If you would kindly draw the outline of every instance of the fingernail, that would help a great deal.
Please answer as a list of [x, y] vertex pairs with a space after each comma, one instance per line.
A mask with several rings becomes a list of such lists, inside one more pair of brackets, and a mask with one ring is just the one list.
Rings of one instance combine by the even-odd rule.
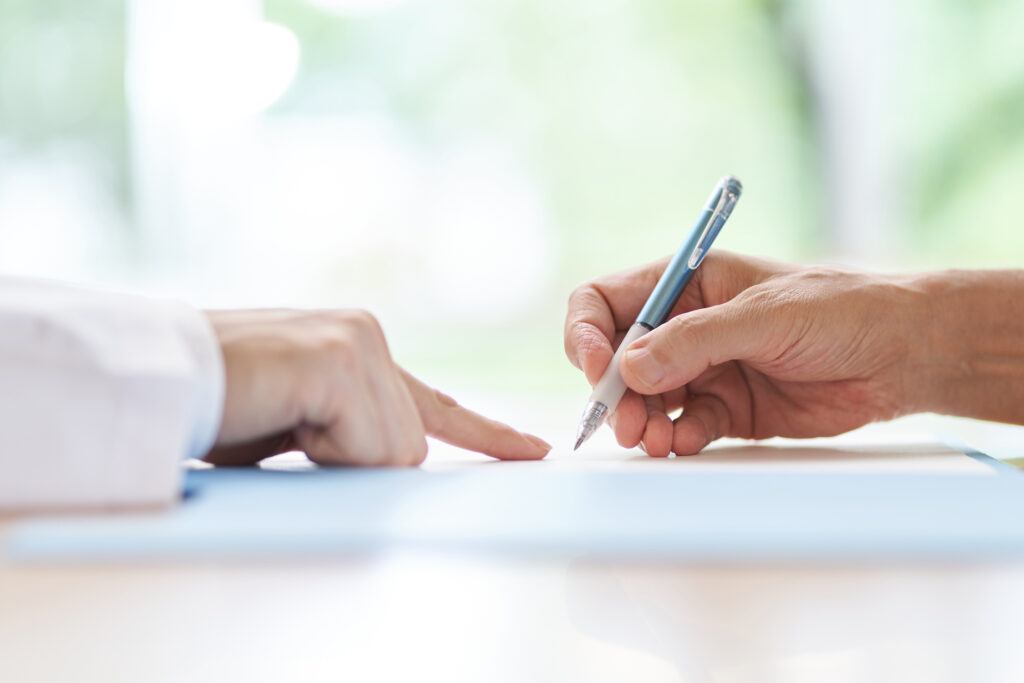
[[665, 375], [665, 369], [654, 359], [646, 348], [641, 348], [627, 351], [625, 355], [625, 364], [633, 375], [642, 383], [650, 387], [655, 386]]
[[546, 452], [550, 451], [552, 447], [550, 444], [543, 440], [538, 437], [528, 434], [524, 434], [525, 438], [540, 449]]

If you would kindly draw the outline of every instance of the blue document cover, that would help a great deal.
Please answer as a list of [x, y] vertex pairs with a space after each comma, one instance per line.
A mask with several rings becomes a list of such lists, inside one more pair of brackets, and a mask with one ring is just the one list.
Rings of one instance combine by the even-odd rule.
[[314, 469], [303, 471], [220, 469], [188, 472], [186, 500], [177, 508], [160, 513], [99, 515], [25, 520], [10, 529], [4, 554], [12, 561], [173, 560], [203, 558], [307, 558], [359, 554], [396, 549], [422, 549], [512, 556], [734, 562], [923, 559], [981, 560], [1024, 556], [1024, 478], [1015, 471], [989, 476], [890, 474], [703, 474], [651, 472], [576, 471], [541, 467], [517, 468], [513, 463], [434, 472], [423, 470]]

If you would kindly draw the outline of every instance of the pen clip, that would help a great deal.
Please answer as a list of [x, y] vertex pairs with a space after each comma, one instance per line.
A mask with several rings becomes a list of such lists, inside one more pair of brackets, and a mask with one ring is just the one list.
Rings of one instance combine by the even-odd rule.
[[690, 270], [696, 269], [700, 264], [727, 220], [739, 195], [733, 193], [728, 183], [722, 182], [717, 191], [717, 200], [710, 216], [694, 250], [691, 255], [687, 265]]

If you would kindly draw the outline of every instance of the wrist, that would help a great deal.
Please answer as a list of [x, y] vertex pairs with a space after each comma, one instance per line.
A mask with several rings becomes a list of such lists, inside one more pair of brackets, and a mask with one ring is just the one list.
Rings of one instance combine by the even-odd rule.
[[936, 285], [932, 273], [919, 274], [897, 274], [880, 276], [881, 289], [875, 304], [884, 308], [876, 312], [874, 324], [888, 331], [882, 338], [892, 352], [888, 354], [891, 362], [886, 371], [891, 381], [885, 382], [892, 394], [893, 416], [925, 412], [937, 412], [937, 396], [954, 382], [946, 376], [950, 368], [942, 340], [936, 338], [945, 330], [936, 320]]
[[908, 310], [909, 327], [904, 332], [910, 335], [907, 341], [907, 358], [903, 368], [903, 372], [907, 413], [933, 412], [948, 413], [953, 399], [951, 394], [963, 373], [962, 358], [964, 351], [960, 342], [960, 331], [964, 325], [954, 300], [958, 299], [950, 278], [950, 271], [913, 274], [905, 277], [911, 303]]
[[1008, 422], [1024, 422], [1024, 271], [979, 271], [949, 270], [913, 276], [915, 290], [920, 293], [918, 308], [920, 330], [919, 341], [914, 343], [913, 360], [907, 369], [918, 374], [916, 395], [912, 400], [917, 410]]

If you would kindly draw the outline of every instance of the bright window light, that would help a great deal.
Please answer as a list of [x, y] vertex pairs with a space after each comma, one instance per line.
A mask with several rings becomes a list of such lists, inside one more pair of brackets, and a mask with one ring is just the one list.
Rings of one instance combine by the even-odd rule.
[[189, 27], [189, 32], [167, 32], [151, 50], [149, 64], [149, 77], [155, 80], [168, 104], [193, 117], [209, 120], [233, 119], [257, 113], [268, 107], [284, 93], [292, 81], [298, 68], [300, 49], [295, 35], [284, 26], [264, 21], [241, 22]]

